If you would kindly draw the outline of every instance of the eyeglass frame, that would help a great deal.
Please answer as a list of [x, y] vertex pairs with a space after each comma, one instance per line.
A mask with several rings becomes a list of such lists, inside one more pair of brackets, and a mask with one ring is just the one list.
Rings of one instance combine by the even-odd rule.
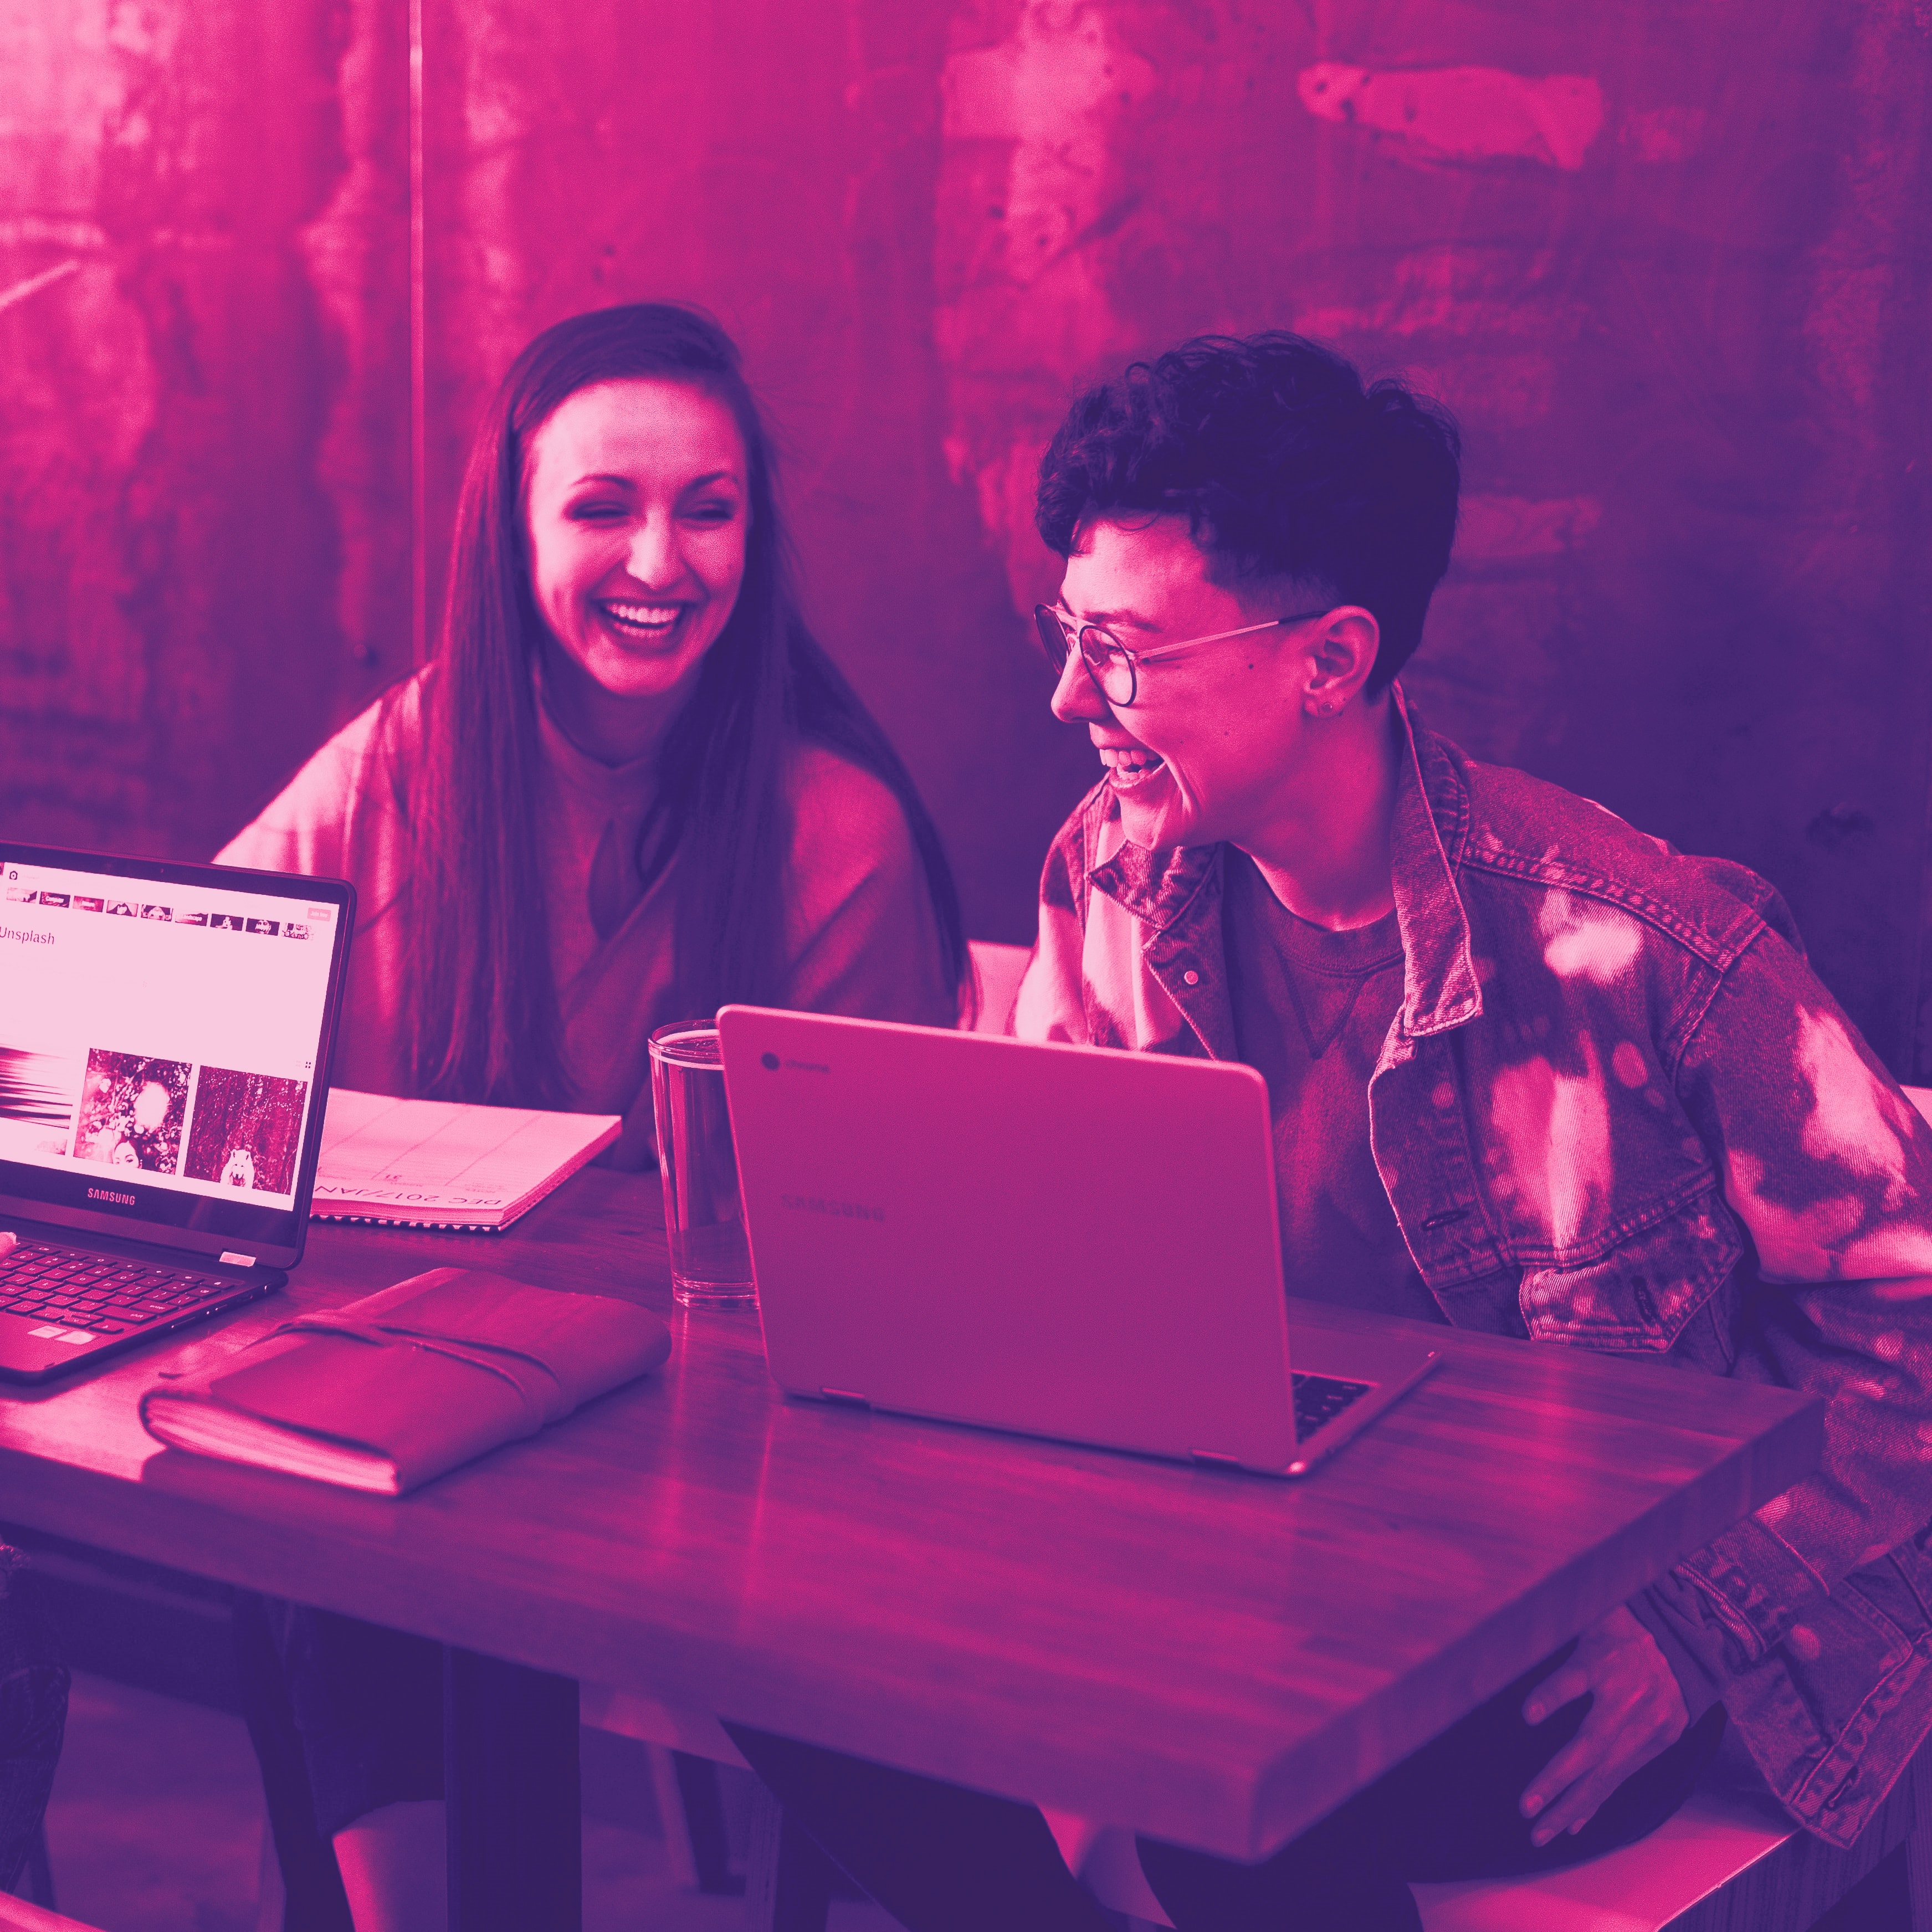
[[[1288, 614], [1222, 632], [1205, 634], [1137, 652], [1131, 650], [1102, 626], [1083, 623], [1059, 607], [1040, 604], [1035, 606], [1036, 626], [1043, 650], [1058, 680], [1064, 673], [1068, 658], [1077, 652], [1098, 695], [1109, 706], [1130, 709], [1138, 697], [1138, 664], [1157, 661], [1196, 646], [1229, 640], [1323, 616], [1337, 607], [1331, 605], [1304, 613]], [[1109, 656], [1117, 655], [1126, 662], [1130, 673], [1130, 691], [1124, 700], [1111, 698], [1100, 682], [1100, 673], [1085, 649], [1084, 639], [1090, 632], [1107, 640]], [[1057, 659], [1045, 626], [1050, 620], [1060, 638]]]

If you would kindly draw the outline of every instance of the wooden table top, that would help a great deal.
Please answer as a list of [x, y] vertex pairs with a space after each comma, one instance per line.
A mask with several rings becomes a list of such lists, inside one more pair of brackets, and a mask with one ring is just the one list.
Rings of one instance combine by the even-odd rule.
[[[673, 1310], [656, 1178], [581, 1174], [505, 1236], [466, 1236], [318, 1224], [290, 1291], [64, 1389], [0, 1396], [0, 1516], [112, 1550], [379, 1621], [479, 1651], [1244, 1858], [1270, 1851], [1638, 1588], [1816, 1465], [1820, 1406], [1784, 1391], [1586, 1352], [1429, 1329], [1448, 1359], [1422, 1387], [1306, 1482], [1287, 1483], [784, 1400], [766, 1377], [755, 1316]], [[675, 1350], [665, 1370], [398, 1502], [164, 1450], [140, 1429], [136, 1399], [159, 1368], [202, 1365], [286, 1318], [441, 1264], [489, 1267], [532, 1282], [632, 1298], [670, 1321]], [[1295, 1323], [1346, 1327], [1359, 1317], [1297, 1303]]]

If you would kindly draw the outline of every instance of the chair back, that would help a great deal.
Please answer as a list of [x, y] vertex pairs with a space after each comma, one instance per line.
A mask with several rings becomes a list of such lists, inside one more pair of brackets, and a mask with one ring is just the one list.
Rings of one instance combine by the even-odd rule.
[[1013, 1010], [1019, 984], [1031, 955], [1029, 947], [976, 940], [968, 944], [978, 1010], [969, 1017], [963, 1005], [960, 1023], [976, 1033], [1004, 1034]]

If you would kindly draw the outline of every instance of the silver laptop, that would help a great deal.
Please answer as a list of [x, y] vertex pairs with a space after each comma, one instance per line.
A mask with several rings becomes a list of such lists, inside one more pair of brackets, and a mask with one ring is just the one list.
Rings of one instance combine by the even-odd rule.
[[1289, 1346], [1265, 1083], [1246, 1066], [740, 1006], [726, 1006], [718, 1016], [730, 1114], [768, 1360], [774, 1378], [791, 1394], [1271, 1474], [1298, 1476], [1370, 1424], [1434, 1366], [1437, 1354], [1414, 1339], [1309, 1331]]
[[0, 843], [0, 1380], [40, 1382], [269, 1292], [302, 1255], [355, 902], [344, 882]]

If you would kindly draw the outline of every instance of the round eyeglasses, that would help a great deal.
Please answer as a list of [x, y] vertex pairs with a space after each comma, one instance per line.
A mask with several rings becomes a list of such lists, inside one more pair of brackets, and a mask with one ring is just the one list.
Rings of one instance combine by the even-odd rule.
[[1196, 646], [1228, 640], [1304, 621], [1325, 614], [1325, 608], [1286, 615], [1229, 631], [1197, 637], [1138, 652], [1130, 650], [1108, 632], [1097, 625], [1085, 624], [1055, 607], [1039, 604], [1034, 614], [1040, 638], [1057, 681], [1063, 676], [1069, 656], [1076, 648], [1098, 692], [1111, 706], [1132, 706], [1138, 694], [1138, 665], [1162, 658]]

